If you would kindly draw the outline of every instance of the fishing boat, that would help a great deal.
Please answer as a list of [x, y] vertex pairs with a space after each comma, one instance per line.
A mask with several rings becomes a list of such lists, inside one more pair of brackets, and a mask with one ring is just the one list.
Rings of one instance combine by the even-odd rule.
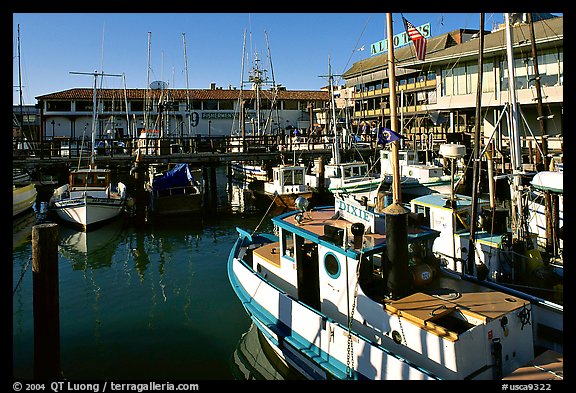
[[[399, 166], [395, 165], [392, 203], [387, 205], [384, 187], [379, 188], [375, 205], [365, 198], [358, 199], [353, 195], [335, 195], [335, 205], [308, 209], [308, 201], [303, 198], [297, 199], [297, 210], [273, 217], [273, 233], [259, 233], [237, 228], [239, 235], [229, 255], [228, 273], [231, 284], [247, 313], [280, 357], [309, 379], [421, 380], [436, 379], [454, 380], [503, 379], [533, 359], [535, 351], [532, 329], [526, 328], [531, 318], [530, 301], [463, 279], [440, 268], [439, 259], [433, 254], [433, 245], [441, 232], [424, 226], [420, 215], [410, 214], [400, 202]], [[392, 103], [396, 97], [393, 62], [388, 58]], [[391, 15], [387, 14], [388, 36], [392, 36]], [[391, 124], [396, 125], [396, 111], [391, 111]], [[397, 154], [398, 142], [393, 142], [392, 151]], [[393, 53], [393, 44], [389, 42], [389, 53]]]
[[[552, 253], [556, 256], [555, 260], [561, 260], [563, 252], [563, 171], [542, 171], [535, 174], [530, 183], [530, 188], [527, 199], [527, 205], [529, 213], [528, 224], [530, 233], [536, 234], [538, 247], [543, 250], [552, 249]], [[550, 221], [547, 217], [546, 210], [546, 203], [553, 205]], [[547, 232], [551, 232], [552, 244], [550, 248], [548, 240]]]
[[69, 171], [69, 182], [55, 189], [49, 201], [48, 211], [56, 215], [62, 221], [81, 228], [85, 231], [110, 221], [120, 216], [124, 209], [128, 199], [127, 188], [123, 182], [112, 182], [112, 171], [107, 168], [97, 168], [95, 162], [95, 140], [97, 115], [96, 114], [96, 97], [97, 77], [106, 75], [115, 76], [123, 76], [95, 72], [91, 73], [80, 73], [94, 76], [92, 134], [90, 152], [90, 164], [86, 167], [80, 167], [80, 161], [77, 168]]
[[111, 180], [111, 172], [108, 168], [90, 168], [72, 169], [69, 175], [69, 183], [55, 189], [49, 201], [48, 209], [57, 215], [57, 217], [67, 223], [80, 227], [86, 231], [93, 227], [116, 218], [122, 213], [127, 201], [127, 193], [126, 186], [121, 181], [114, 184]]
[[36, 202], [37, 192], [35, 185], [31, 182], [26, 183], [13, 183], [13, 218], [23, 214], [28, 211], [32, 210], [35, 203]]
[[151, 202], [151, 209], [154, 215], [169, 215], [195, 213], [201, 212], [202, 206], [203, 194], [202, 173], [202, 169], [191, 169], [187, 163], [181, 163], [174, 165], [171, 169], [161, 170], [158, 166], [152, 165], [149, 168], [149, 179], [146, 185], [146, 189], [150, 192]]
[[[423, 162], [419, 158], [418, 151], [411, 149], [403, 149], [398, 152], [398, 160], [400, 167], [401, 184], [402, 192], [406, 197], [405, 199], [435, 193], [450, 193], [452, 178], [450, 174], [444, 174], [444, 167], [438, 164], [433, 161]], [[380, 177], [383, 183], [390, 187], [392, 183], [392, 176], [391, 151], [383, 148], [380, 152]], [[462, 175], [455, 174], [454, 181], [458, 182]]]
[[[256, 110], [249, 122], [252, 127], [251, 131], [246, 132], [247, 115], [243, 95], [245, 82], [244, 77], [244, 58], [246, 42], [246, 33], [244, 36], [241, 87], [238, 103], [239, 112], [238, 121], [238, 128], [233, 127], [231, 131], [230, 142], [232, 152], [256, 152], [268, 148], [259, 142], [272, 135], [272, 115], [277, 104], [277, 97], [278, 91], [272, 73], [272, 86], [266, 99], [272, 104], [265, 109], [262, 97], [264, 92], [263, 86], [270, 83], [266, 70], [260, 67], [260, 61], [257, 52], [254, 57], [247, 81], [252, 84], [251, 88], [255, 93], [255, 102], [250, 106]], [[246, 160], [236, 161], [231, 162], [232, 174], [236, 179], [249, 182], [257, 180], [265, 182], [269, 180], [268, 166], [265, 162]], [[271, 56], [268, 48], [269, 59], [271, 68]], [[245, 138], [248, 133], [250, 141]]]
[[[543, 235], [543, 230], [538, 228], [538, 216], [536, 212], [544, 213], [544, 204], [534, 202], [534, 191], [562, 193], [562, 175], [546, 173], [529, 174], [523, 171], [520, 150], [520, 136], [518, 130], [514, 83], [511, 77], [512, 103], [510, 107], [510, 150], [511, 172], [495, 177], [491, 172], [492, 165], [488, 162], [490, 189], [496, 188], [491, 180], [498, 177], [506, 178], [510, 187], [510, 196], [503, 206], [496, 206], [492, 190], [489, 201], [475, 196], [466, 196], [455, 193], [421, 196], [410, 201], [412, 213], [422, 215], [426, 224], [440, 232], [433, 246], [434, 253], [441, 260], [440, 268], [476, 284], [516, 296], [530, 303], [532, 314], [530, 323], [536, 347], [563, 355], [563, 265], [561, 253], [551, 254], [537, 244]], [[508, 33], [508, 53], [511, 57], [511, 40], [508, 14], [505, 16]], [[460, 155], [450, 153], [458, 151], [454, 146], [448, 146], [449, 158], [453, 161]], [[563, 225], [558, 220], [553, 224], [554, 232], [558, 233]], [[524, 186], [521, 179], [533, 176], [530, 186]], [[508, 64], [513, 64], [510, 56]]]
[[[279, 356], [309, 379], [498, 379], [523, 365], [534, 357], [532, 330], [526, 327], [530, 319], [529, 301], [445, 274], [438, 267], [438, 259], [433, 255], [432, 246], [440, 232], [420, 225], [417, 219], [410, 219], [404, 234], [391, 232], [393, 224], [378, 206], [366, 205], [351, 196], [336, 199], [335, 206], [309, 209], [303, 197], [297, 202], [299, 209], [273, 218], [274, 233], [252, 233], [238, 227], [239, 236], [231, 251], [228, 262], [228, 273], [231, 284], [247, 313]], [[402, 242], [406, 242], [408, 251], [402, 259], [394, 255]]]
[[255, 188], [255, 195], [264, 196], [269, 203], [272, 202], [278, 207], [289, 209], [295, 209], [295, 202], [297, 198], [302, 197], [310, 201], [314, 194], [305, 183], [306, 167], [302, 165], [282, 165], [272, 168], [272, 180], [262, 183], [262, 188]]
[[235, 179], [244, 181], [248, 182], [259, 181], [264, 182], [268, 181], [268, 175], [266, 165], [265, 163], [259, 164], [260, 163], [248, 162], [236, 161], [231, 163], [232, 174]]

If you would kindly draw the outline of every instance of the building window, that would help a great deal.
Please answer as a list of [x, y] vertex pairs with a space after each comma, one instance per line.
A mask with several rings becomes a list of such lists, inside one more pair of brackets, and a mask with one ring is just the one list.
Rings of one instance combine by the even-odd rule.
[[203, 109], [206, 110], [218, 110], [218, 101], [216, 100], [206, 100], [204, 101], [203, 102]]
[[71, 101], [47, 101], [46, 104], [46, 110], [49, 111], [66, 112], [70, 112], [71, 110]]
[[102, 105], [104, 113], [105, 112], [111, 112], [116, 111], [116, 112], [120, 111], [124, 111], [124, 102], [119, 100], [106, 100], [99, 104]]
[[78, 100], [75, 104], [76, 110], [78, 112], [92, 112], [93, 110], [93, 101], [82, 100]]
[[222, 110], [233, 110], [234, 108], [234, 101], [232, 100], [220, 100], [219, 103], [219, 109]]
[[284, 110], [298, 110], [298, 101], [292, 100], [286, 100], [284, 101], [283, 102], [284, 106]]
[[144, 101], [131, 101], [130, 103], [131, 111], [134, 112], [143, 112], [144, 110]]
[[199, 100], [190, 100], [189, 105], [190, 105], [189, 108], [191, 110], [201, 110], [201, 101]]

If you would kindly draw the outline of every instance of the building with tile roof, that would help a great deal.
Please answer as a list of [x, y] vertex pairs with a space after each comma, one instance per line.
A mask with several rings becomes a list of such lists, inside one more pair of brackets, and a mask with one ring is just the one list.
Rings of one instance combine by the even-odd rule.
[[[427, 55], [423, 61], [417, 60], [413, 43], [395, 50], [398, 115], [401, 133], [414, 143], [432, 140], [445, 141], [450, 133], [462, 132], [470, 136], [475, 125], [476, 95], [478, 76], [479, 30], [459, 29], [440, 36], [427, 38]], [[537, 59], [541, 88], [543, 115], [546, 119], [546, 132], [553, 147], [560, 148], [563, 132], [563, 17], [553, 17], [547, 14], [546, 18], [534, 18], [533, 28], [537, 51]], [[351, 126], [357, 130], [365, 123], [390, 125], [389, 99], [388, 54], [382, 53], [357, 62], [342, 75], [346, 88], [349, 92]], [[500, 26], [493, 31], [484, 31], [482, 88], [481, 107], [482, 119], [481, 126], [486, 138], [494, 133], [495, 128], [502, 130], [497, 135], [508, 136], [505, 122], [496, 123], [509, 101], [506, 40], [504, 26]], [[524, 135], [534, 134], [538, 137], [542, 135], [539, 127], [530, 28], [523, 18], [516, 18], [512, 28], [515, 76], [517, 99], [524, 122]]]

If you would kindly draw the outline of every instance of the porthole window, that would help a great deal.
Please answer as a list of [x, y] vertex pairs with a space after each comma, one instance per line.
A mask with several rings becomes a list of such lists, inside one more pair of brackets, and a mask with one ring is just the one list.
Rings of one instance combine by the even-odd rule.
[[337, 258], [334, 254], [330, 253], [329, 253], [325, 255], [324, 262], [324, 266], [327, 273], [331, 278], [336, 279], [339, 277], [340, 273], [340, 264]]

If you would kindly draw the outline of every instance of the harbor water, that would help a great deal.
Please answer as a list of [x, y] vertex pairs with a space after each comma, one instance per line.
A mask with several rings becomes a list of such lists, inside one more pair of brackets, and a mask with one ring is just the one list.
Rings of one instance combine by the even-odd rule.
[[[198, 380], [283, 379], [292, 375], [281, 366], [278, 370], [264, 372], [252, 363], [262, 352], [261, 343], [251, 332], [251, 321], [232, 289], [227, 274], [227, 259], [231, 248], [238, 235], [235, 228], [272, 230], [269, 216], [273, 213], [240, 206], [227, 181], [225, 168], [217, 168], [218, 204], [230, 208], [225, 214], [206, 214], [202, 218], [176, 217], [151, 220], [142, 226], [122, 218], [86, 234], [58, 222], [58, 256], [60, 331], [60, 362], [63, 377], [70, 380]], [[31, 230], [36, 218], [35, 211], [13, 220], [13, 375], [15, 379], [34, 379], [34, 332]], [[266, 355], [266, 366], [275, 363]]]

